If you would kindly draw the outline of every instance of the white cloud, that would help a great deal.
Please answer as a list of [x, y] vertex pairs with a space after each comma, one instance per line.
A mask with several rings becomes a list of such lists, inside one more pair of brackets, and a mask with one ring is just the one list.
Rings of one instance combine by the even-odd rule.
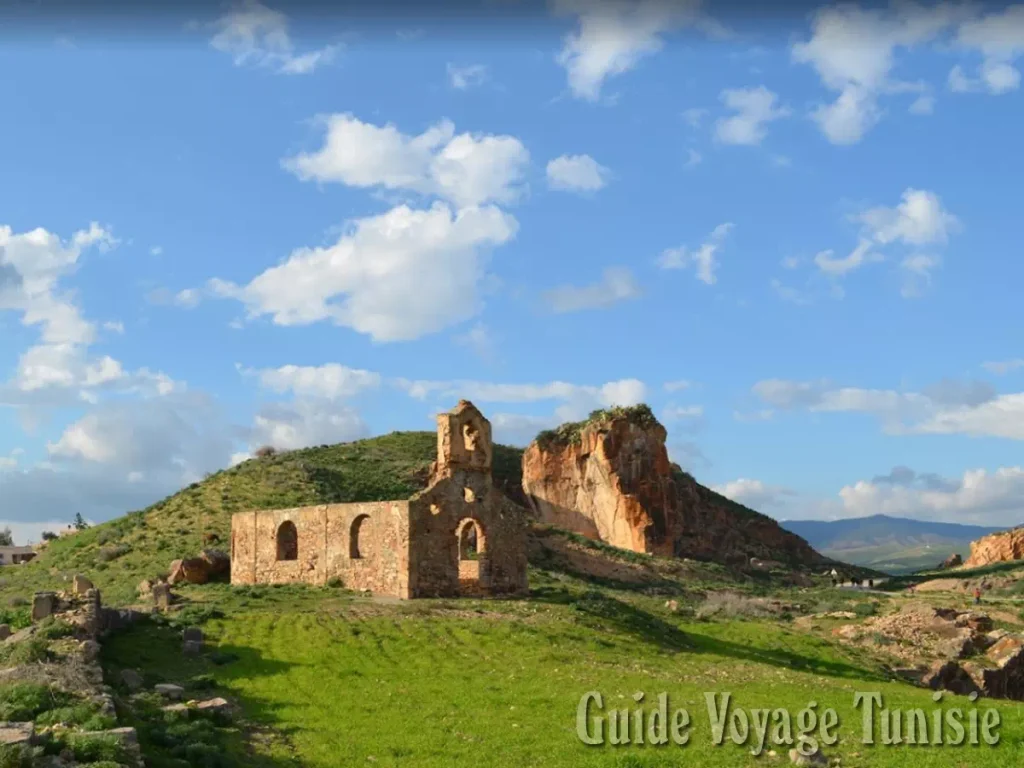
[[149, 251], [150, 255], [154, 256], [158, 256], [162, 255], [163, 251], [162, 246], [152, 246]]
[[593, 192], [602, 189], [607, 185], [610, 174], [609, 170], [595, 161], [591, 156], [585, 154], [572, 156], [563, 155], [550, 161], [547, 165], [546, 172], [548, 183], [552, 189], [564, 191]]
[[284, 14], [273, 10], [255, 0], [239, 0], [230, 11], [218, 19], [213, 25], [218, 30], [209, 43], [217, 50], [232, 55], [235, 64], [239, 66], [251, 65], [269, 67], [283, 74], [310, 74], [321, 65], [332, 61], [340, 49], [336, 44], [298, 54], [288, 31], [288, 20]]
[[1019, 88], [1021, 79], [1020, 71], [1013, 65], [1014, 60], [1024, 53], [1024, 4], [1017, 4], [979, 18], [970, 19], [962, 24], [958, 31], [957, 41], [961, 46], [980, 51], [983, 56], [983, 61], [979, 69], [979, 77], [975, 79], [967, 76], [958, 64], [951, 71], [948, 79], [950, 90], [962, 92], [985, 90], [994, 95], [1004, 94]]
[[482, 85], [486, 81], [488, 74], [487, 67], [480, 64], [476, 64], [464, 66], [457, 66], [448, 62], [446, 69], [451, 87], [460, 90], [465, 90]]
[[125, 329], [123, 323], [119, 321], [108, 321], [103, 323], [103, 329], [123, 336]]
[[497, 413], [490, 417], [493, 433], [493, 439], [497, 442], [508, 445], [521, 446], [526, 446], [536, 437], [539, 432], [559, 426], [559, 419], [554, 415], [536, 416], [519, 414]]
[[788, 497], [795, 496], [795, 492], [785, 487], [769, 485], [754, 479], [741, 478], [719, 485], [712, 486], [712, 490], [732, 500], [756, 510], [763, 508], [776, 507], [783, 503]]
[[966, 471], [960, 479], [948, 480], [931, 475], [920, 476], [910, 470], [898, 473], [897, 478], [877, 478], [872, 481], [860, 481], [841, 489], [839, 493], [844, 510], [852, 517], [880, 514], [931, 521], [998, 526], [1015, 526], [1020, 524], [1021, 500], [1024, 496], [1024, 467], [1003, 467], [992, 472], [980, 469]]
[[683, 246], [664, 250], [658, 260], [658, 265], [665, 270], [682, 269], [694, 265], [698, 279], [709, 285], [716, 283], [715, 271], [717, 267], [716, 254], [723, 241], [733, 227], [733, 223], [723, 223], [715, 228], [705, 241], [695, 251]]
[[682, 114], [683, 118], [691, 128], [695, 129], [699, 128], [705, 117], [709, 114], [709, 110], [705, 108], [688, 108]]
[[249, 436], [250, 446], [253, 450], [261, 446], [268, 445], [278, 450], [291, 450], [318, 445], [352, 441], [368, 436], [368, 429], [357, 411], [350, 407], [317, 400], [300, 399], [288, 404], [271, 404], [264, 406], [256, 416]]
[[600, 282], [585, 286], [562, 286], [546, 292], [544, 298], [551, 311], [558, 313], [567, 313], [593, 309], [607, 308], [619, 302], [634, 299], [641, 295], [641, 291], [630, 271], [625, 268], [608, 268], [604, 272]]
[[724, 90], [721, 94], [721, 99], [727, 108], [738, 114], [718, 120], [715, 127], [715, 135], [718, 141], [726, 144], [743, 145], [758, 145], [765, 137], [767, 123], [790, 115], [788, 108], [776, 106], [777, 95], [763, 86], [753, 88]]
[[833, 250], [820, 251], [814, 258], [814, 262], [821, 271], [833, 277], [840, 277], [872, 261], [880, 261], [883, 256], [872, 251], [873, 243], [868, 240], [861, 240], [855, 249], [846, 256], [841, 258], [835, 257]]
[[826, 381], [802, 382], [773, 379], [757, 382], [753, 388], [754, 394], [767, 404], [781, 410], [803, 409], [813, 412], [843, 412], [872, 414], [879, 419], [888, 434], [955, 434], [1024, 440], [1024, 393], [998, 394], [988, 382], [944, 380], [919, 392], [908, 392], [850, 387], [836, 387]]
[[959, 229], [960, 224], [957, 218], [944, 209], [938, 196], [933, 192], [908, 188], [903, 193], [901, 202], [894, 208], [878, 207], [865, 211], [858, 217], [875, 241], [883, 245], [895, 242], [915, 246], [945, 243], [950, 235]]
[[315, 152], [300, 154], [282, 161], [283, 167], [304, 181], [335, 182], [358, 188], [378, 187], [440, 197], [462, 207], [482, 205], [489, 202], [506, 204], [515, 202], [523, 193], [523, 173], [529, 161], [529, 154], [521, 142], [514, 137], [464, 133], [456, 135], [453, 123], [444, 119], [418, 136], [407, 136], [390, 124], [379, 126], [362, 122], [350, 113], [323, 116], [319, 120], [326, 130], [323, 146]]
[[596, 408], [635, 405], [644, 402], [647, 392], [646, 384], [636, 379], [626, 379], [608, 382], [600, 386], [580, 385], [559, 381], [540, 384], [516, 384], [483, 382], [470, 380], [436, 381], [398, 379], [392, 383], [415, 399], [424, 400], [429, 397], [442, 397], [446, 399], [466, 398], [476, 403], [530, 403], [546, 401], [556, 401], [562, 403], [555, 411], [555, 417], [559, 422], [577, 420]]
[[663, 45], [662, 34], [687, 23], [697, 22], [697, 3], [686, 0], [554, 0], [555, 13], [578, 16], [579, 28], [566, 37], [557, 62], [566, 69], [571, 92], [578, 98], [596, 102], [600, 97], [602, 87], [607, 79], [633, 69], [642, 58], [660, 50]]
[[826, 87], [839, 93], [833, 103], [819, 106], [811, 115], [830, 142], [841, 145], [856, 144], [879, 120], [883, 113], [878, 103], [879, 95], [907, 90], [917, 86], [892, 80], [890, 75], [895, 63], [896, 50], [929, 42], [959, 20], [966, 11], [966, 7], [943, 3], [929, 8], [909, 2], [892, 5], [889, 9], [864, 9], [852, 4], [840, 4], [819, 9], [815, 15], [810, 39], [793, 45], [792, 56], [795, 61], [813, 66]]
[[704, 425], [704, 408], [698, 405], [680, 406], [671, 404], [662, 409], [662, 419], [667, 423], [672, 424], [675, 431], [682, 429], [689, 431], [697, 430]]
[[691, 168], [701, 163], [703, 159], [701, 153], [696, 150], [689, 148], [687, 151], [687, 158], [684, 164], [684, 167]]
[[289, 392], [301, 397], [314, 397], [333, 400], [351, 397], [366, 391], [379, 388], [382, 380], [380, 374], [365, 370], [351, 368], [335, 363], [318, 366], [308, 366], [286, 365], [276, 368], [256, 370], [240, 369], [243, 373], [257, 376], [262, 387], [278, 393]]
[[1024, 368], [1024, 359], [1019, 358], [1010, 360], [986, 362], [982, 366], [991, 373], [999, 375], [1003, 375], [1019, 368]]
[[242, 287], [217, 279], [209, 286], [215, 295], [240, 299], [247, 307], [250, 316], [271, 315], [277, 325], [304, 325], [326, 320], [371, 336], [376, 341], [413, 340], [470, 318], [480, 310], [479, 287], [484, 275], [487, 249], [511, 241], [518, 227], [516, 219], [494, 207], [470, 208], [454, 213], [440, 202], [428, 210], [415, 210], [403, 205], [377, 216], [356, 220], [333, 246], [295, 250], [283, 264], [270, 268]]
[[674, 393], [686, 390], [692, 387], [694, 385], [688, 380], [675, 380], [673, 381], [665, 382], [663, 387], [666, 392]]

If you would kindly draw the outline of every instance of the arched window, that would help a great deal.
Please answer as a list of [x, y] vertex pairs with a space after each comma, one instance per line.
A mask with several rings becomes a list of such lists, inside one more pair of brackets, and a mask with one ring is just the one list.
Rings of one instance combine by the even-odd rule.
[[356, 517], [352, 523], [350, 531], [350, 559], [359, 559], [363, 558], [364, 554], [361, 548], [361, 544], [360, 537], [363, 530], [368, 524], [369, 516], [364, 514]]
[[277, 556], [277, 561], [293, 561], [298, 559], [298, 536], [296, 527], [292, 521], [284, 521], [279, 527], [276, 534]]

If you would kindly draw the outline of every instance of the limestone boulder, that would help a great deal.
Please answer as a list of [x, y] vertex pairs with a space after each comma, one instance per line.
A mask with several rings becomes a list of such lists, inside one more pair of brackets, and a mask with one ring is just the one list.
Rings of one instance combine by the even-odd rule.
[[170, 585], [164, 582], [159, 582], [151, 588], [151, 593], [155, 608], [161, 611], [167, 611], [173, 602], [173, 596], [171, 590]]
[[57, 610], [58, 602], [56, 593], [52, 592], [36, 592], [33, 598], [32, 610], [31, 615], [32, 621], [39, 621], [50, 616]]
[[27, 746], [31, 744], [34, 734], [34, 727], [32, 722], [12, 722], [0, 721], [0, 746], [7, 746], [11, 747], [22, 746]]
[[210, 578], [214, 578], [229, 577], [231, 566], [230, 557], [222, 551], [214, 549], [205, 549], [200, 554], [200, 558], [208, 564], [208, 574]]
[[211, 574], [211, 567], [209, 562], [201, 557], [174, 560], [170, 565], [167, 582], [172, 585], [183, 583], [202, 585], [208, 582]]
[[73, 577], [72, 584], [72, 593], [79, 596], [85, 596], [90, 590], [94, 589], [94, 586], [88, 578], [80, 574], [78, 574]]
[[4, 641], [11, 636], [12, 632], [9, 624], [0, 624], [0, 641]]

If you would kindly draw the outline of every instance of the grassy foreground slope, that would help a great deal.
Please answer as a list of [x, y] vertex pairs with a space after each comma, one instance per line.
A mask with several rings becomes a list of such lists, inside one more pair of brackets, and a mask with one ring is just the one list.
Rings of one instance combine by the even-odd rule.
[[[35, 561], [3, 572], [0, 582], [0, 611], [6, 607], [12, 597], [29, 597], [32, 590], [60, 587], [76, 573], [87, 573], [110, 604], [132, 602], [138, 582], [165, 572], [172, 559], [192, 556], [205, 547], [229, 547], [231, 514], [249, 509], [271, 509], [306, 505], [406, 498], [427, 485], [430, 466], [436, 455], [436, 432], [399, 432], [350, 443], [304, 449], [248, 461], [214, 474], [147, 508], [50, 543]], [[494, 459], [494, 482], [514, 498], [521, 493], [521, 450], [496, 444]], [[219, 538], [220, 543], [208, 543], [210, 535]]]

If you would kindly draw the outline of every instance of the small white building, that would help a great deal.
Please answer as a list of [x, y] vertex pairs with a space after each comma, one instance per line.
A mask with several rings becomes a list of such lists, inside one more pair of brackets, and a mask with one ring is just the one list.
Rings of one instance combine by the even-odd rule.
[[17, 565], [31, 560], [36, 557], [37, 553], [32, 546], [0, 546], [0, 566]]

